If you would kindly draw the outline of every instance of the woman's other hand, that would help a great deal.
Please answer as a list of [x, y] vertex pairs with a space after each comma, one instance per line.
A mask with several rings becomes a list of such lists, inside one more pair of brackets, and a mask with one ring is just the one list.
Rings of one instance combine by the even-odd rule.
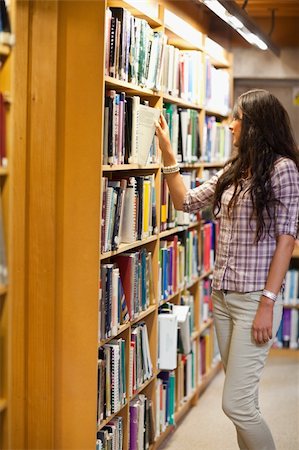
[[266, 297], [262, 297], [252, 326], [253, 336], [254, 339], [257, 344], [264, 344], [268, 342], [268, 341], [272, 339], [273, 310], [274, 302]]

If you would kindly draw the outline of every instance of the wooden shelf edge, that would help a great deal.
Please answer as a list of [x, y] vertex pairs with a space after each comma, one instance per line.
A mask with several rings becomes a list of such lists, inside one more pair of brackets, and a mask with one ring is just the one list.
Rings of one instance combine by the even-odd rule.
[[0, 296], [4, 295], [8, 292], [8, 288], [7, 285], [4, 285], [0, 284]]
[[299, 309], [299, 304], [283, 304], [284, 309], [285, 308], [292, 309]]
[[193, 222], [195, 223], [191, 223], [188, 225], [182, 225], [176, 226], [176, 227], [161, 231], [160, 232], [158, 235], [159, 239], [163, 239], [164, 238], [180, 232], [189, 230], [198, 226], [199, 226], [199, 222]]
[[100, 256], [100, 260], [104, 260], [119, 254], [133, 249], [144, 245], [157, 240], [158, 236], [159, 235], [153, 235], [143, 240], [139, 240], [132, 242], [134, 243], [126, 244], [120, 244], [119, 248], [116, 250], [108, 252], [102, 253]]
[[156, 379], [156, 374], [154, 374], [150, 379], [145, 381], [137, 390], [129, 399], [129, 403], [137, 397], [146, 387]]
[[149, 164], [145, 166], [140, 166], [137, 164], [129, 164], [109, 165], [103, 165], [101, 168], [103, 172], [125, 171], [138, 170], [159, 170], [160, 166], [159, 164], [153, 163], [154, 164]]
[[296, 241], [296, 243], [292, 256], [292, 258], [296, 258], [295, 259], [299, 258], [299, 241]]
[[138, 85], [135, 85], [129, 82], [124, 81], [113, 77], [107, 76], [105, 76], [105, 82], [108, 86], [113, 88], [114, 89], [122, 89], [131, 93], [136, 93], [141, 95], [142, 96], [150, 96], [161, 97], [161, 93], [159, 91], [155, 91], [151, 89], [145, 88]]
[[271, 347], [270, 352], [270, 356], [279, 356], [286, 357], [290, 358], [291, 357], [299, 361], [299, 349], [283, 348], [285, 347], [280, 348], [276, 347]]
[[0, 398], [0, 413], [1, 413], [7, 409], [7, 400], [4, 398]]
[[179, 105], [183, 107], [184, 107], [197, 110], [202, 110], [203, 108], [203, 106], [199, 104], [190, 102], [180, 97], [176, 97], [162, 92], [161, 94], [163, 98], [163, 101]]
[[225, 119], [228, 118], [231, 113], [231, 110], [229, 110], [225, 112], [214, 110], [209, 108], [205, 108], [205, 113], [210, 116], [217, 116], [217, 117]]
[[0, 176], [7, 176], [9, 172], [8, 173], [8, 168], [6, 167], [0, 167]]
[[104, 345], [108, 343], [112, 340], [115, 339], [121, 334], [135, 324], [142, 320], [144, 320], [147, 316], [151, 314], [156, 310], [157, 306], [156, 304], [151, 304], [145, 311], [141, 311], [137, 317], [130, 321], [120, 326], [117, 332], [117, 334], [106, 339], [103, 339], [98, 342], [98, 347], [102, 347]]
[[98, 431], [102, 428], [111, 420], [117, 415], [127, 406], [128, 402], [127, 399], [125, 402], [118, 411], [110, 415], [109, 416], [109, 417], [103, 420], [102, 420], [100, 424], [97, 424], [97, 431]]
[[152, 17], [149, 13], [148, 11], [142, 10], [142, 3], [147, 3], [145, 2], [140, 2], [140, 5], [138, 9], [138, 3], [135, 1], [133, 2], [129, 0], [108, 0], [108, 7], [121, 7], [126, 9], [131, 12], [131, 14], [135, 16], [136, 17], [141, 18], [146, 20], [152, 28], [157, 28], [163, 26], [163, 24], [161, 20], [157, 17]]

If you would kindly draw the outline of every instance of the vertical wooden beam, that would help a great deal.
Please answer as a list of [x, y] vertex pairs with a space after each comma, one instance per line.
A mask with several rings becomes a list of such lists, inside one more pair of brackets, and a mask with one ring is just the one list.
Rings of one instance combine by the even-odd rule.
[[55, 449], [94, 449], [96, 434], [97, 378], [97, 356], [99, 249], [100, 197], [100, 174], [104, 100], [104, 31], [105, 1], [85, 1], [59, 1], [58, 116], [57, 149], [58, 153], [57, 180], [57, 203], [58, 207], [57, 234], [57, 286], [56, 297], [55, 396]]
[[27, 358], [25, 351], [26, 335], [26, 307], [25, 303], [26, 265], [25, 245], [26, 239], [26, 197], [27, 189], [26, 185], [27, 151], [27, 103], [28, 81], [29, 4], [28, 0], [17, 0], [13, 6], [12, 29], [16, 36], [16, 44], [12, 51], [12, 69], [11, 73], [12, 91], [11, 120], [12, 132], [12, 151], [9, 157], [9, 182], [10, 186], [9, 219], [9, 237], [8, 248], [9, 270], [9, 290], [8, 300], [10, 309], [9, 372], [9, 405], [8, 409], [9, 427], [9, 448], [20, 450], [25, 448], [25, 410], [26, 388], [25, 366]]
[[57, 0], [33, 1], [29, 2], [30, 11], [29, 38], [29, 71], [27, 144], [28, 160], [26, 252], [27, 268], [26, 266], [27, 286], [26, 295], [27, 313], [27, 436], [26, 449], [54, 449], [54, 348], [55, 336], [54, 331], [56, 267], [56, 141], [57, 65]]

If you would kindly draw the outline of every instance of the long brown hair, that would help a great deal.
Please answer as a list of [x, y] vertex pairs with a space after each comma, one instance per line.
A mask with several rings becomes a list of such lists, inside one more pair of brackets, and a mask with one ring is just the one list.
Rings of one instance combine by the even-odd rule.
[[[216, 187], [214, 199], [214, 210], [217, 215], [221, 208], [221, 199], [223, 192], [231, 186], [234, 186], [234, 193], [229, 204], [229, 213], [231, 213], [239, 195], [241, 182], [245, 174], [251, 174], [250, 194], [253, 206], [253, 211], [251, 219], [255, 218], [257, 225], [256, 242], [260, 240], [270, 228], [273, 215], [273, 208], [278, 201], [275, 197], [271, 182], [271, 174], [276, 160], [280, 157], [287, 157], [294, 161], [299, 171], [299, 152], [292, 131], [288, 114], [277, 98], [266, 90], [255, 89], [242, 94], [238, 99], [234, 108], [234, 115], [241, 109], [242, 117], [238, 153], [227, 162], [226, 169], [219, 179]], [[265, 221], [265, 210], [269, 219]]]

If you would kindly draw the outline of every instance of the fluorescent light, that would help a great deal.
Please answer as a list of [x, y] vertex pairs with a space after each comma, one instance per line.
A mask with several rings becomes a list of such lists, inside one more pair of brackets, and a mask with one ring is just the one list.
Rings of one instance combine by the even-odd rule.
[[165, 8], [164, 13], [164, 19], [165, 27], [173, 32], [178, 36], [187, 41], [197, 48], [202, 49], [203, 44], [202, 33], [197, 30], [185, 21], [169, 10]]
[[[267, 50], [268, 46], [275, 54], [279, 55], [279, 50], [262, 32], [258, 30], [257, 25], [251, 22], [246, 12], [245, 12], [233, 1], [227, 2], [215, 0], [200, 0], [203, 4], [234, 29], [246, 40], [252, 45], [256, 46], [262, 50]], [[259, 35], [263, 36], [262, 40]], [[235, 14], [231, 13], [235, 11]]]

